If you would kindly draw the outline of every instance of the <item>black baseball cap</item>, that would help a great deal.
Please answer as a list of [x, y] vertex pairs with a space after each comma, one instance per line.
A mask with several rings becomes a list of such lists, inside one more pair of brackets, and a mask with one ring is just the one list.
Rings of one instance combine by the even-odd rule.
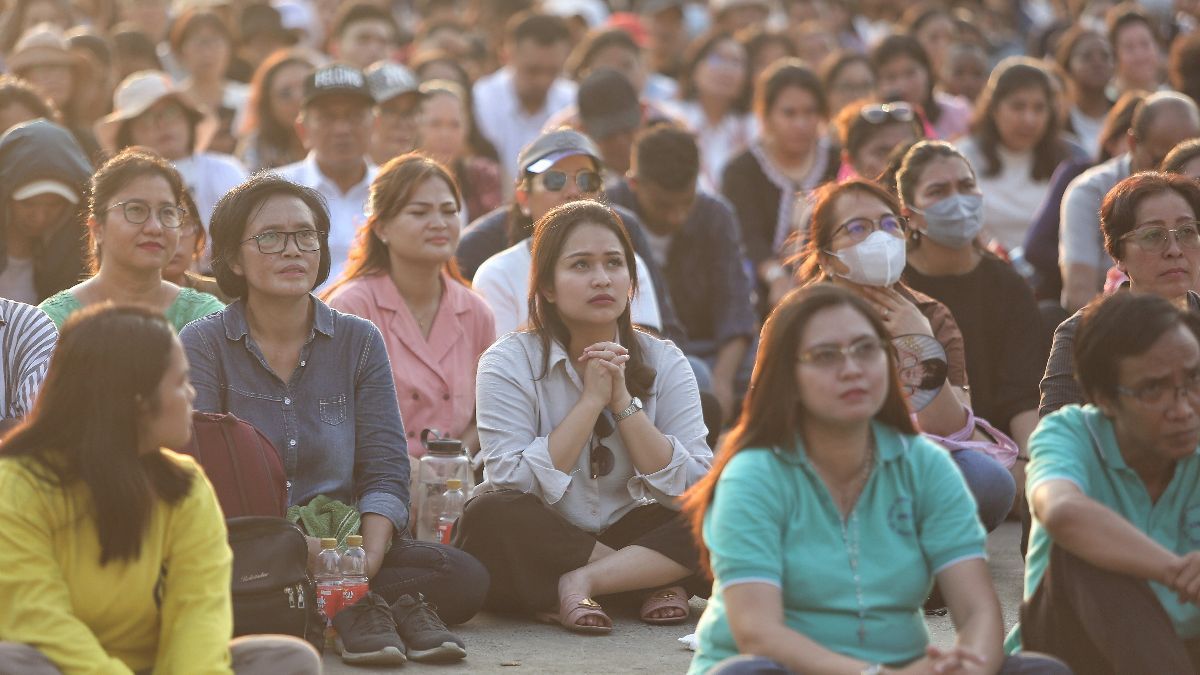
[[573, 129], [566, 127], [544, 133], [524, 148], [517, 157], [521, 174], [540, 174], [546, 171], [555, 163], [563, 158], [575, 155], [586, 155], [594, 160], [598, 168], [603, 165], [602, 155], [593, 141], [585, 135]]
[[360, 98], [368, 105], [374, 105], [375, 101], [363, 71], [347, 64], [335, 63], [318, 68], [306, 78], [304, 86], [304, 106], [307, 106], [319, 98], [336, 95]]
[[604, 139], [617, 133], [635, 130], [641, 126], [642, 111], [637, 92], [627, 78], [615, 70], [602, 67], [590, 73], [580, 85], [577, 94], [578, 111], [583, 127], [592, 138]]

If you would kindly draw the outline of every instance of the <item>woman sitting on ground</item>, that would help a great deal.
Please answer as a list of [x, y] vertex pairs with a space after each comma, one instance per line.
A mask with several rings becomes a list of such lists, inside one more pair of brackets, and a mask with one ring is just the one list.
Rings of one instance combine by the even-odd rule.
[[707, 594], [707, 585], [698, 582], [696, 548], [673, 501], [707, 472], [711, 461], [696, 383], [687, 359], [676, 346], [632, 328], [629, 305], [638, 283], [632, 246], [620, 218], [601, 203], [586, 200], [563, 205], [547, 213], [535, 226], [529, 300], [530, 330], [504, 336], [481, 357], [478, 376], [478, 420], [486, 479], [468, 505], [457, 529], [455, 544], [483, 561], [494, 578], [487, 602], [490, 609], [535, 614], [575, 632], [609, 633], [613, 623], [593, 597], [631, 591], [643, 591], [642, 620], [652, 624], [685, 622], [690, 594]]
[[197, 266], [205, 256], [207, 234], [197, 215], [196, 205], [188, 190], [184, 190], [182, 202], [184, 210], [184, 224], [179, 229], [179, 240], [174, 255], [162, 270], [163, 279], [179, 286], [189, 288], [212, 295], [226, 304], [229, 300], [221, 291], [215, 279], [197, 272]]
[[[689, 672], [730, 674], [979, 672], [984, 673], [1069, 673], [1054, 660], [1032, 655], [1005, 657], [1000, 647], [1003, 622], [985, 558], [985, 534], [974, 516], [971, 495], [944, 450], [916, 433], [901, 389], [888, 327], [860, 295], [826, 284], [794, 291], [767, 320], [747, 402], [717, 466], [686, 497], [686, 507], [714, 577], [714, 593], [698, 627], [699, 646]], [[950, 604], [957, 633], [953, 646], [932, 647], [920, 608], [935, 578]]]
[[101, 167], [91, 178], [87, 225], [92, 251], [92, 277], [43, 301], [39, 307], [60, 327], [71, 314], [87, 306], [109, 301], [149, 306], [163, 313], [177, 332], [191, 321], [222, 309], [222, 303], [211, 295], [178, 285], [162, 279], [162, 270], [174, 256], [187, 215], [182, 205], [185, 188], [177, 171], [161, 157], [132, 147], [120, 152]]
[[998, 526], [1012, 509], [1016, 483], [998, 457], [1011, 466], [1016, 455], [1016, 447], [1003, 445], [1007, 439], [975, 417], [970, 407], [963, 337], [949, 310], [939, 302], [898, 282], [906, 264], [906, 220], [900, 215], [901, 207], [891, 194], [875, 183], [856, 180], [838, 184], [830, 184], [818, 191], [813, 210], [811, 239], [805, 253], [801, 276], [810, 282], [831, 283], [853, 291], [876, 307], [891, 338], [918, 345], [940, 346], [944, 366], [941, 377], [912, 388], [914, 397], [920, 392], [921, 403], [912, 401], [920, 428], [954, 449], [952, 456], [962, 471], [978, 503], [981, 520], [989, 531]]
[[336, 312], [310, 294], [326, 279], [331, 265], [328, 245], [329, 217], [319, 193], [264, 172], [243, 183], [219, 202], [212, 221], [214, 272], [222, 289], [237, 300], [223, 310], [189, 326], [180, 336], [191, 360], [191, 380], [197, 391], [198, 411], [233, 414], [258, 428], [280, 452], [288, 475], [289, 505], [305, 505], [321, 494], [356, 508], [361, 514], [361, 533], [373, 595], [336, 615], [335, 622], [351, 660], [361, 663], [399, 663], [405, 658], [394, 649], [357, 648], [361, 634], [337, 622], [354, 622], [356, 614], [376, 613], [374, 620], [387, 623], [389, 602], [412, 659], [458, 659], [466, 655], [462, 643], [437, 622], [437, 640], [427, 643], [403, 617], [419, 615], [434, 623], [439, 618], [418, 601], [422, 592], [446, 623], [463, 623], [477, 612], [487, 587], [486, 573], [475, 559], [444, 545], [413, 541], [405, 536], [409, 515], [409, 469], [404, 432], [384, 340], [378, 329], [365, 319]]
[[283, 636], [231, 638], [233, 630], [230, 585], [232, 562], [223, 517], [211, 484], [192, 459], [162, 448], [186, 446], [192, 430], [192, 390], [184, 352], [167, 321], [153, 309], [130, 306], [96, 306], [78, 313], [65, 325], [37, 403], [28, 419], [0, 444], [0, 593], [6, 600], [0, 620], [0, 673], [32, 675], [91, 672], [234, 673], [320, 673], [320, 657], [302, 640]]
[[444, 166], [420, 154], [406, 154], [383, 165], [372, 185], [368, 202], [369, 219], [358, 232], [358, 243], [346, 272], [325, 297], [332, 308], [371, 320], [383, 334], [407, 432], [410, 458], [424, 454], [421, 444], [412, 444], [427, 427], [459, 440], [472, 451], [479, 447], [475, 421], [475, 390], [478, 359], [496, 338], [493, 314], [484, 299], [471, 291], [459, 272], [453, 256], [459, 240], [462, 201], [457, 185]]

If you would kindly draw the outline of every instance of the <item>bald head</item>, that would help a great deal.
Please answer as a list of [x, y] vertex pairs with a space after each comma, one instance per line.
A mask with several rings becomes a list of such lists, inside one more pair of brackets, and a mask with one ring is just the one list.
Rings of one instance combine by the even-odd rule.
[[1200, 110], [1190, 97], [1173, 91], [1152, 93], [1135, 111], [1129, 134], [1133, 171], [1152, 170], [1159, 166], [1171, 149], [1183, 141], [1200, 136]]

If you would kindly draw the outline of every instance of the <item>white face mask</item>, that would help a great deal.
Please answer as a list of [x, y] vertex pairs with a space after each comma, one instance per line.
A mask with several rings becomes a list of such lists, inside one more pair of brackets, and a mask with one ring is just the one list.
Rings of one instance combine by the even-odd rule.
[[848, 271], [838, 275], [860, 285], [885, 287], [895, 284], [900, 278], [906, 263], [906, 240], [878, 230], [870, 234], [865, 240], [838, 252], [829, 252], [829, 254], [839, 259], [848, 267]]

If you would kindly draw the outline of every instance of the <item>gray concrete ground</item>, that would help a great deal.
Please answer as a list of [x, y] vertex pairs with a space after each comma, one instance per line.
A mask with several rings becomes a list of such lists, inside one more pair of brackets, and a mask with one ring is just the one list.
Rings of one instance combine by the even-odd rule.
[[[570, 633], [560, 627], [488, 614], [478, 616], [455, 630], [467, 642], [468, 658], [458, 664], [437, 666], [410, 663], [399, 669], [371, 669], [344, 665], [336, 655], [329, 653], [324, 660], [327, 674], [334, 675], [393, 672], [456, 675], [462, 673], [503, 673], [507, 675], [538, 673], [665, 673], [685, 673], [692, 655], [676, 639], [693, 631], [704, 602], [693, 598], [691, 621], [681, 626], [652, 627], [637, 620], [635, 613], [613, 611], [614, 631], [609, 636], [583, 636]], [[988, 545], [991, 569], [1002, 605], [1006, 631], [1016, 621], [1023, 575], [1023, 568], [1019, 550], [1020, 525], [1010, 522], [1003, 525], [989, 537]], [[931, 618], [928, 622], [933, 641], [937, 644], [950, 644], [953, 640], [953, 628], [949, 616], [942, 618]]]

